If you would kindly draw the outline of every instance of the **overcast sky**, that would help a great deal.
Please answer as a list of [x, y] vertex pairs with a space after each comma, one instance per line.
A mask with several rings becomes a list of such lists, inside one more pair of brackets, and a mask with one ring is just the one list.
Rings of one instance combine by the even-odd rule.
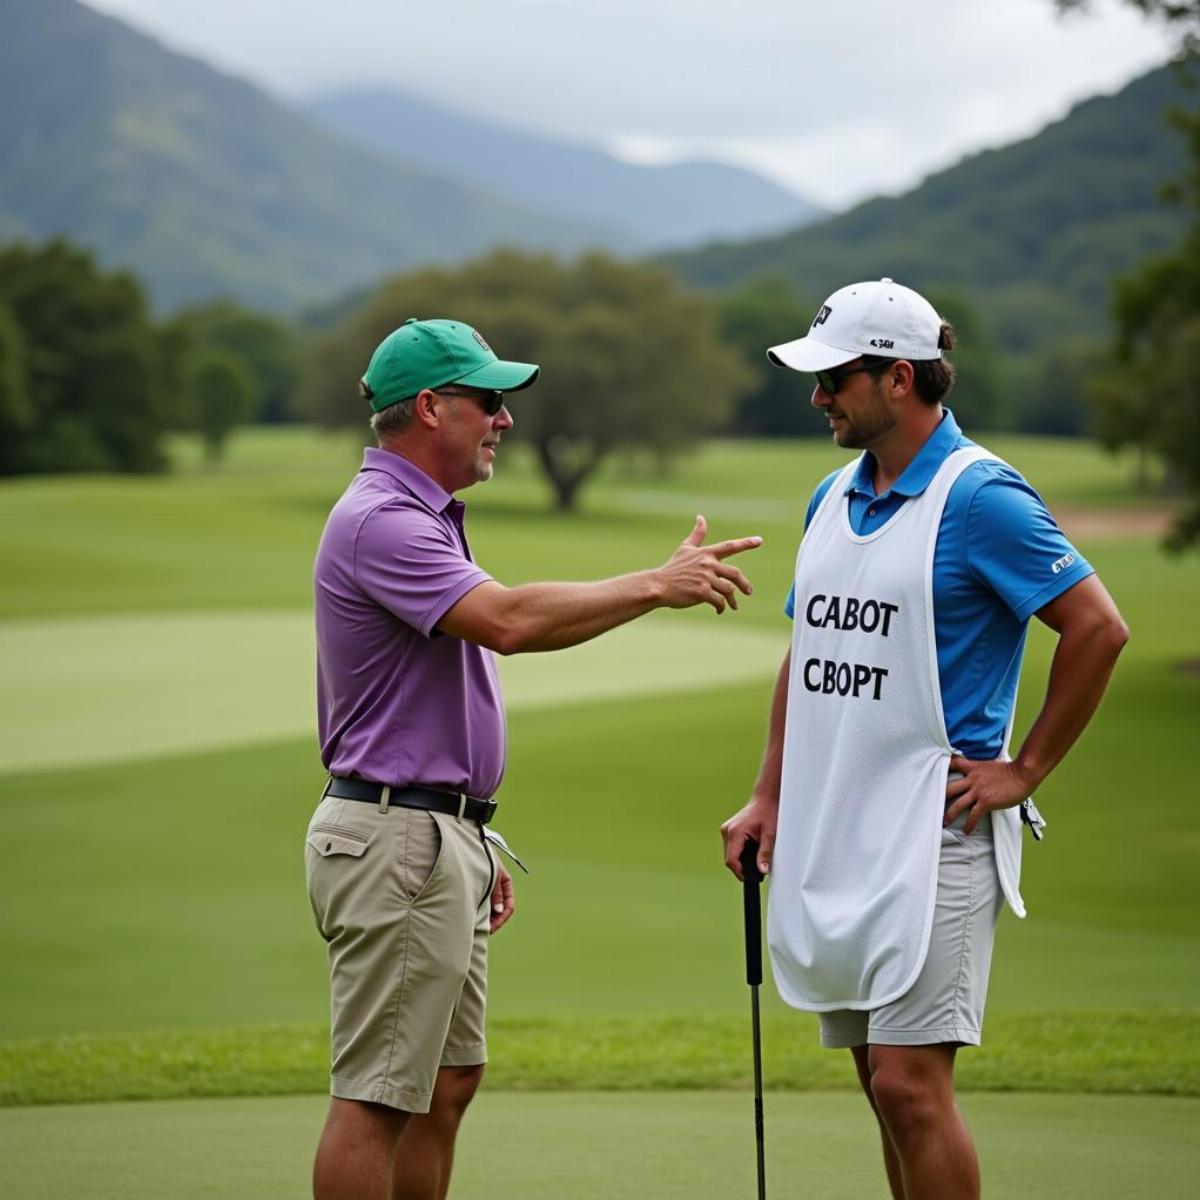
[[749, 164], [833, 208], [881, 191], [896, 192], [973, 150], [1004, 144], [1064, 115], [1072, 102], [1119, 86], [1167, 58], [1170, 39], [1118, 0], [1098, 0], [1090, 17], [1059, 18], [1050, 0], [488, 0], [91, 0], [91, 6], [120, 17], [164, 41], [291, 99], [356, 82], [395, 84], [471, 113], [613, 148], [643, 162], [698, 155]]

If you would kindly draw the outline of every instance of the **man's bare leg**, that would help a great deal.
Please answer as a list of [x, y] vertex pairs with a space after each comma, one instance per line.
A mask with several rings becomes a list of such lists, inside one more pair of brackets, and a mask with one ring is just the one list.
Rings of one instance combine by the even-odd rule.
[[906, 1200], [900, 1163], [895, 1147], [879, 1113], [871, 1088], [868, 1054], [868, 1046], [852, 1047], [851, 1051], [861, 1085], [879, 1125], [885, 1169], [893, 1200]]
[[384, 1105], [334, 1098], [319, 1142], [313, 1174], [313, 1200], [388, 1200], [393, 1153], [410, 1115]]
[[979, 1167], [971, 1137], [955, 1101], [953, 1086], [954, 1045], [898, 1046], [871, 1045], [867, 1048], [870, 1086], [876, 1110], [892, 1140], [900, 1164], [905, 1200], [978, 1200], [980, 1193]]
[[482, 1079], [484, 1066], [440, 1067], [428, 1114], [412, 1114], [395, 1148], [391, 1200], [445, 1200], [449, 1187], [456, 1137], [462, 1118]]

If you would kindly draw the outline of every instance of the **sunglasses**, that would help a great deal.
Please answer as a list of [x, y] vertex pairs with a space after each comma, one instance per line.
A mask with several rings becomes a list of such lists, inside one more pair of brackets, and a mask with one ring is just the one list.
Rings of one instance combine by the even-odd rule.
[[861, 365], [846, 367], [837, 367], [826, 370], [817, 371], [813, 373], [821, 390], [831, 397], [835, 395], [848, 377], [858, 373], [870, 372], [882, 369], [890, 360], [865, 360]]
[[440, 395], [458, 396], [473, 399], [479, 404], [485, 414], [489, 416], [496, 416], [505, 403], [505, 394], [502, 390], [484, 389], [461, 390], [445, 387], [434, 389]]

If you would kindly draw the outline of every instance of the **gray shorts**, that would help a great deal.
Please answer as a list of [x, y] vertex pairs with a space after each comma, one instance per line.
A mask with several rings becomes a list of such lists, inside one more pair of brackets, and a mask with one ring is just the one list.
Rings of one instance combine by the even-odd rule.
[[889, 1045], [923, 1045], [949, 1043], [979, 1045], [996, 922], [1003, 902], [995, 863], [989, 815], [970, 836], [953, 827], [942, 830], [936, 901], [929, 949], [926, 960], [912, 988], [893, 1002], [873, 1011], [841, 1010], [819, 1014], [822, 1045], [828, 1048], [850, 1048], [868, 1044]]

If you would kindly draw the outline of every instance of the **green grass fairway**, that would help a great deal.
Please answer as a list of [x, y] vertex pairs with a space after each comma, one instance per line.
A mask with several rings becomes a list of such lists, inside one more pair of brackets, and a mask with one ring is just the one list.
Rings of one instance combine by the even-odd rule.
[[[746, 1197], [754, 1195], [754, 1138], [748, 1094], [516, 1094], [484, 1091], [469, 1115], [459, 1149], [453, 1195], [501, 1200], [610, 1200], [615, 1197], [693, 1200]], [[207, 1200], [215, 1197], [266, 1200], [307, 1195], [311, 1157], [327, 1103], [322, 1096], [264, 1100], [182, 1101], [0, 1111], [0, 1193], [15, 1200]], [[963, 1107], [976, 1135], [988, 1197], [998, 1200], [1191, 1200], [1200, 1173], [1200, 1146], [1195, 1137], [1197, 1102], [1156, 1098], [970, 1095]], [[851, 1200], [884, 1194], [873, 1124], [863, 1099], [849, 1094], [767, 1095], [767, 1189], [771, 1196]]]
[[[301, 610], [255, 610], [157, 613], [0, 622], [0, 658], [6, 677], [0, 696], [0, 760], [8, 771], [123, 761], [311, 736], [315, 729], [314, 652], [311, 614]], [[551, 655], [523, 655], [500, 660], [507, 710], [582, 703], [601, 698], [667, 693], [773, 677], [786, 646], [786, 635], [728, 621], [705, 629], [694, 623], [673, 622], [658, 616], [614, 631], [609, 637]]]
[[[0, 483], [0, 822], [8, 851], [0, 877], [0, 1041], [0, 1091], [10, 1099], [105, 1098], [104, 1089], [39, 1076], [38, 1038], [83, 1035], [84, 1043], [54, 1042], [58, 1054], [111, 1034], [104, 1051], [124, 1071], [172, 1038], [234, 1030], [241, 1046], [270, 1040], [289, 1022], [302, 1027], [306, 1055], [288, 1088], [309, 1087], [326, 1013], [325, 960], [304, 896], [301, 836], [322, 781], [312, 730], [311, 559], [327, 510], [357, 465], [358, 448], [302, 430], [250, 431], [234, 440], [228, 463], [207, 471], [190, 440], [177, 444], [182, 469], [170, 477], [29, 479]], [[807, 495], [846, 456], [818, 443], [714, 443], [659, 478], [640, 459], [611, 462], [572, 518], [553, 513], [522, 449], [505, 444], [494, 483], [470, 491], [469, 535], [480, 562], [503, 581], [595, 577], [662, 562], [703, 510], [716, 538], [756, 532], [768, 540], [743, 562], [757, 589], [739, 613], [664, 613], [576, 651], [506, 660], [511, 750], [499, 825], [535, 872], [518, 880], [518, 915], [493, 946], [492, 1012], [521, 1047], [539, 1041], [539, 1072], [564, 1059], [582, 1024], [611, 1021], [633, 1057], [595, 1053], [582, 1082], [620, 1087], [605, 1065], [636, 1063], [638, 1044], [653, 1048], [665, 1021], [745, 1021], [738, 889], [720, 868], [718, 823], [744, 800], [760, 755], [771, 677], [790, 635], [782, 612]], [[1200, 985], [1200, 811], [1189, 751], [1200, 725], [1200, 673], [1180, 665], [1200, 659], [1200, 559], [1169, 559], [1128, 524], [1099, 525], [1081, 545], [1123, 608], [1134, 636], [1094, 726], [1038, 797], [1051, 825], [1046, 843], [1026, 849], [1027, 922], [1003, 919], [988, 1005], [997, 1033], [980, 1053], [973, 1086], [1038, 1088], [1018, 1028], [1033, 1019], [1039, 1046], [1072, 1034], [1071, 1087], [1192, 1092]], [[1082, 443], [1008, 438], [992, 447], [1026, 470], [1054, 507], [1112, 512], [1147, 503], [1126, 488], [1127, 466]], [[794, 1064], [796, 1084], [833, 1086], [811, 1063], [812, 1019], [786, 1014], [766, 989], [779, 1066]], [[727, 1085], [711, 1063], [696, 1073], [695, 1046], [669, 1040], [658, 1087]], [[1041, 699], [1051, 638], [1033, 628], [1016, 726], [1019, 737]], [[506, 1086], [561, 1086], [561, 1078], [533, 1073]]]

